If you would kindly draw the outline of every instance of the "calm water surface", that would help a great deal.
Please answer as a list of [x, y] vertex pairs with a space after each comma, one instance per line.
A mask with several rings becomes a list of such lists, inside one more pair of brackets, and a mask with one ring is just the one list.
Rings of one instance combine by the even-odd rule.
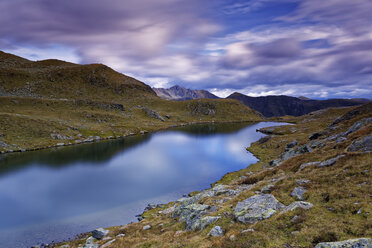
[[195, 125], [119, 140], [37, 151], [0, 156], [0, 247], [9, 248], [28, 247], [32, 245], [71, 238], [78, 233], [90, 231], [96, 228], [125, 224], [135, 220], [135, 215], [140, 213], [148, 203], [163, 203], [175, 200], [192, 191], [205, 189], [228, 172], [239, 170], [258, 160], [244, 149], [264, 135], [254, 131], [258, 128], [284, 124], [266, 122], [250, 125], [242, 123], [238, 124]]

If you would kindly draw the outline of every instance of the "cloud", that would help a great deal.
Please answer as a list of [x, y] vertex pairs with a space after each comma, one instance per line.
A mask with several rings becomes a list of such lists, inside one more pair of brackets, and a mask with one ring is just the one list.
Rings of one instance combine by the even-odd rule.
[[0, 31], [0, 48], [33, 59], [42, 59], [51, 57], [85, 63], [102, 63], [154, 86], [168, 87], [178, 83], [186, 87], [210, 89], [217, 94], [226, 95], [235, 91], [241, 91], [252, 95], [279, 94], [304, 95], [309, 97], [356, 96], [366, 97], [372, 95], [371, 83], [372, 77], [372, 24], [370, 16], [372, 5], [371, 0], [356, 0], [351, 2], [344, 0], [258, 0], [242, 1], [220, 0], [213, 1], [149, 0], [69, 0], [61, 1], [39, 0], [2, 0], [0, 4], [1, 13], [0, 18]]

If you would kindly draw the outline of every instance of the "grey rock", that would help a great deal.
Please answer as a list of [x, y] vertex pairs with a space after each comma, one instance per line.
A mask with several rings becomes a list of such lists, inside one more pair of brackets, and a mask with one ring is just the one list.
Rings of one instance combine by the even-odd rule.
[[332, 242], [320, 243], [315, 246], [315, 248], [372, 248], [372, 239], [368, 238], [359, 238], [357, 239], [353, 239], [342, 241], [336, 242]]
[[149, 109], [145, 107], [142, 108], [145, 113], [151, 118], [157, 119], [163, 121], [163, 122], [165, 121], [164, 118], [159, 115], [156, 111]]
[[314, 133], [313, 132], [309, 138], [311, 140], [317, 139], [318, 138], [323, 135], [323, 133], [317, 132]]
[[234, 215], [237, 220], [244, 223], [253, 223], [270, 217], [278, 211], [284, 207], [284, 205], [278, 201], [273, 195], [269, 194], [263, 194], [261, 195], [255, 195], [246, 199], [242, 201], [237, 204], [234, 210]]
[[175, 207], [173, 206], [168, 208], [164, 210], [162, 210], [163, 215], [164, 214], [169, 214], [174, 212], [175, 211]]
[[264, 186], [261, 190], [261, 192], [265, 194], [270, 193], [275, 186], [272, 184], [271, 184]]
[[242, 230], [241, 233], [253, 232], [256, 230], [252, 229], [244, 229], [246, 230]]
[[214, 237], [223, 236], [224, 234], [222, 228], [220, 226], [216, 226], [212, 228], [208, 235]]
[[194, 223], [195, 222], [199, 221], [200, 218], [207, 213], [210, 206], [208, 205], [196, 204], [193, 204], [185, 206], [180, 205], [182, 206], [178, 208], [177, 207], [173, 214], [173, 217], [179, 217], [179, 223], [186, 222], [186, 229], [188, 230], [192, 230]]
[[306, 192], [306, 189], [302, 187], [297, 187], [291, 192], [291, 196], [296, 198], [296, 199], [301, 201], [304, 200], [303, 194]]
[[337, 137], [336, 143], [341, 143], [347, 140], [347, 138], [343, 137], [339, 137], [338, 139]]
[[313, 150], [310, 146], [306, 144], [307, 145], [298, 146], [288, 150], [282, 153], [278, 158], [271, 161], [269, 163], [270, 166], [273, 167], [279, 166], [281, 163], [291, 158], [305, 153], [312, 152]]
[[142, 230], [147, 230], [151, 229], [151, 226], [150, 225], [146, 225], [144, 226], [143, 226]]
[[347, 147], [347, 151], [352, 152], [357, 152], [355, 151], [362, 152], [371, 152], [372, 150], [372, 134], [370, 134], [358, 140], [354, 141]]
[[85, 248], [99, 248], [99, 245], [97, 244], [86, 244], [82, 247]]
[[117, 237], [125, 237], [125, 234], [119, 234], [117, 235], [115, 236]]
[[6, 143], [0, 140], [0, 147], [7, 147], [10, 146]]
[[300, 179], [295, 181], [296, 185], [305, 185], [311, 182], [309, 181], [311, 180], [304, 179]]
[[368, 118], [366, 118], [359, 121], [353, 124], [343, 135], [344, 136], [346, 136], [362, 128], [371, 123], [372, 123], [372, 117]]
[[204, 216], [206, 217], [199, 218], [194, 221], [189, 227], [190, 228], [185, 228], [188, 230], [203, 230], [209, 225], [214, 223], [218, 221], [221, 217], [217, 216]]
[[283, 209], [281, 212], [281, 213], [285, 213], [291, 211], [292, 211], [298, 208], [301, 208], [306, 210], [312, 208], [313, 206], [313, 204], [308, 202], [302, 201], [296, 201], [285, 207]]
[[106, 236], [109, 232], [109, 231], [102, 228], [99, 228], [93, 231], [92, 232], [92, 236], [97, 239], [101, 239]]
[[113, 239], [109, 241], [108, 242], [101, 246], [99, 247], [102, 248], [106, 248], [110, 246], [110, 245], [116, 241], [116, 239]]
[[296, 146], [297, 144], [298, 146], [298, 142], [295, 140], [291, 142], [286, 145], [286, 148], [292, 148]]
[[307, 167], [315, 165], [319, 165], [321, 163], [319, 162], [309, 162], [307, 163], [301, 164], [299, 169], [301, 170]]
[[327, 167], [332, 166], [341, 158], [345, 157], [345, 155], [339, 155], [335, 157], [322, 162], [317, 166], [319, 167]]

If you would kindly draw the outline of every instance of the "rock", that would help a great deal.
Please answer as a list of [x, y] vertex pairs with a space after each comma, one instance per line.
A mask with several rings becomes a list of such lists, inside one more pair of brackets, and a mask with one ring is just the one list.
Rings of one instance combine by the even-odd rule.
[[301, 170], [307, 167], [315, 165], [319, 165], [321, 163], [319, 162], [309, 162], [307, 163], [301, 164], [299, 169]]
[[297, 180], [295, 181], [296, 185], [305, 185], [311, 182], [309, 181], [311, 180], [302, 179]]
[[174, 212], [175, 210], [175, 206], [171, 206], [173, 207], [170, 207], [166, 209], [162, 210], [162, 214], [166, 214], [166, 215]]
[[354, 141], [347, 147], [347, 151], [352, 152], [357, 152], [355, 151], [362, 152], [371, 152], [372, 150], [372, 134], [370, 134], [358, 140]]
[[115, 236], [117, 237], [125, 237], [125, 234], [119, 234], [117, 235]]
[[209, 205], [196, 204], [192, 204], [175, 210], [174, 214], [173, 212], [173, 217], [179, 217], [179, 222], [186, 222], [186, 230], [192, 230], [192, 229], [196, 224], [193, 223], [198, 222], [202, 215], [205, 215], [210, 207]]
[[142, 230], [147, 230], [151, 229], [151, 226], [150, 225], [146, 225], [144, 226], [143, 226]]
[[315, 248], [371, 248], [372, 246], [372, 239], [368, 238], [361, 238], [357, 239], [353, 239], [342, 241], [336, 242], [332, 242], [320, 243], [315, 246]]
[[145, 107], [142, 108], [145, 113], [151, 118], [157, 119], [163, 121], [163, 122], [165, 121], [164, 118], [159, 115], [156, 111], [149, 109]]
[[231, 241], [235, 241], [237, 239], [235, 235], [230, 235], [229, 240]]
[[294, 202], [287, 206], [282, 209], [281, 213], [285, 213], [291, 211], [292, 211], [298, 208], [301, 208], [306, 210], [312, 208], [313, 206], [313, 204], [308, 202], [302, 201], [298, 201]]
[[86, 243], [87, 244], [92, 244], [97, 240], [93, 237], [91, 236], [87, 238]]
[[339, 155], [335, 157], [322, 162], [318, 165], [317, 166], [321, 168], [324, 167], [326, 167], [334, 165], [340, 158], [345, 157], [345, 155]]
[[313, 151], [311, 147], [310, 146], [306, 144], [301, 146], [292, 148], [282, 153], [278, 158], [271, 161], [269, 163], [270, 166], [273, 167], [279, 166], [281, 163], [293, 157], [306, 153], [311, 152]]
[[216, 216], [204, 216], [206, 217], [199, 218], [193, 222], [189, 228], [185, 228], [188, 230], [203, 230], [209, 225], [214, 223], [220, 219], [222, 217]]
[[242, 230], [241, 233], [252, 232], [256, 231], [253, 229], [244, 229], [246, 230]]
[[99, 245], [97, 244], [86, 244], [82, 247], [85, 248], [99, 248]]
[[10, 146], [6, 143], [0, 140], [0, 147], [7, 147]]
[[359, 121], [353, 124], [343, 135], [344, 136], [346, 136], [362, 128], [371, 123], [372, 123], [372, 117], [368, 118], [366, 118]]
[[336, 143], [341, 143], [347, 140], [347, 138], [343, 137], [339, 137], [338, 139], [337, 137]]
[[291, 142], [286, 145], [286, 148], [292, 148], [298, 145], [298, 142], [295, 140]]
[[184, 234], [185, 233], [187, 232], [185, 231], [183, 231], [179, 230], [178, 232], [177, 230], [174, 236], [174, 237], [178, 237]]
[[311, 135], [309, 138], [309, 140], [313, 140], [318, 138], [323, 135], [323, 133], [317, 132], [316, 132], [312, 134]]
[[99, 247], [102, 248], [106, 248], [110, 246], [110, 245], [116, 241], [116, 239], [113, 239], [109, 241], [108, 242], [101, 246]]
[[109, 231], [102, 228], [99, 228], [93, 231], [92, 232], [92, 236], [97, 239], [101, 239], [106, 236], [109, 232]]
[[264, 186], [261, 190], [261, 192], [265, 194], [270, 193], [275, 186], [272, 184], [271, 184]]
[[261, 195], [255, 195], [246, 199], [246, 200], [239, 202], [236, 206], [234, 210], [234, 215], [237, 220], [244, 223], [254, 223], [261, 220], [268, 218], [284, 207], [284, 205], [278, 201], [273, 195], [269, 194], [265, 194]]
[[214, 237], [223, 236], [224, 234], [221, 227], [220, 226], [216, 226], [212, 228], [208, 235]]
[[301, 201], [304, 200], [303, 194], [306, 192], [306, 189], [302, 187], [297, 187], [292, 191], [291, 196], [296, 198], [296, 199]]

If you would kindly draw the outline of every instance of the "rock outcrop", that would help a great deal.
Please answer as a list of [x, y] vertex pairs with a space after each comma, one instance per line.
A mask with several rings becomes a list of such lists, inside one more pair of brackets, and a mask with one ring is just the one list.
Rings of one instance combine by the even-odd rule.
[[371, 152], [372, 150], [372, 134], [371, 134], [354, 141], [347, 147], [347, 151], [352, 152]]
[[269, 194], [263, 194], [261, 195], [255, 195], [246, 199], [246, 200], [239, 202], [236, 206], [234, 210], [234, 215], [237, 220], [244, 223], [254, 223], [263, 220], [272, 216], [278, 211], [285, 206], [277, 200], [273, 195]]
[[361, 238], [357, 239], [354, 239], [336, 242], [332, 242], [320, 243], [315, 246], [315, 248], [372, 248], [372, 239], [368, 238]]

